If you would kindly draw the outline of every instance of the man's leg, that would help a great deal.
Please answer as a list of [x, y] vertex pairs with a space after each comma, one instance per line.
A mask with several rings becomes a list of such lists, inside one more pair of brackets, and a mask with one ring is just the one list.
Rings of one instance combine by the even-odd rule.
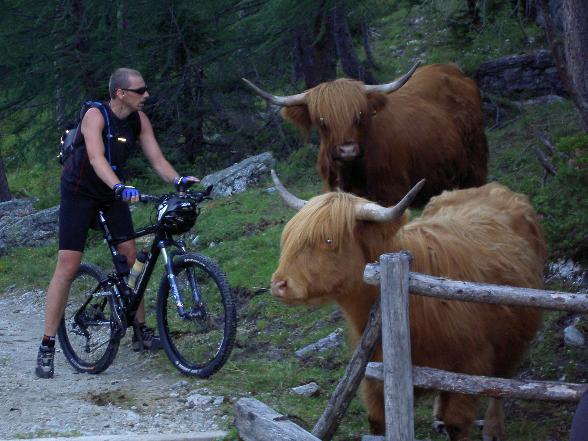
[[40, 378], [52, 378], [54, 373], [53, 365], [53, 361], [55, 349], [55, 337], [59, 324], [61, 320], [71, 284], [76, 275], [80, 265], [82, 257], [82, 252], [69, 250], [59, 250], [56, 267], [51, 281], [48, 288], [46, 300], [45, 316], [44, 335], [37, 359], [37, 366], [35, 372]]
[[51, 336], [55, 336], [58, 326], [63, 314], [64, 309], [72, 282], [76, 275], [81, 262], [83, 253], [78, 251], [66, 250], [60, 250], [58, 253], [58, 258], [54, 274], [48, 288], [47, 295], [45, 318], [45, 335]]

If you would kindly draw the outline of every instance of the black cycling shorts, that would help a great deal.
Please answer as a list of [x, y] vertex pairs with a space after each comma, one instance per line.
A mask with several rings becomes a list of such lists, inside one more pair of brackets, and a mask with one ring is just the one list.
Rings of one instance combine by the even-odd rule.
[[101, 208], [104, 212], [105, 218], [113, 238], [127, 236], [133, 234], [133, 224], [128, 204], [122, 201], [102, 202], [86, 196], [76, 195], [62, 187], [59, 215], [59, 250], [71, 250], [83, 252], [90, 227], [97, 224], [97, 213]]

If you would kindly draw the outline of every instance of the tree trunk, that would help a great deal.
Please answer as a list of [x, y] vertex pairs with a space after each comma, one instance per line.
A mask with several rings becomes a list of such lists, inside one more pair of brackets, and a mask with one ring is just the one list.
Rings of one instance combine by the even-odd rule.
[[378, 69], [378, 65], [375, 60], [371, 46], [369, 40], [369, 28], [366, 22], [364, 21], [361, 26], [362, 32], [362, 41], [364, 50], [366, 57], [365, 65], [366, 69], [369, 68]]
[[8, 201], [12, 199], [11, 192], [10, 192], [6, 175], [5, 169], [1, 155], [0, 156], [0, 202]]
[[335, 43], [343, 71], [347, 77], [363, 81], [369, 84], [374, 84], [375, 82], [370, 72], [360, 62], [356, 54], [346, 16], [346, 9], [344, 1], [340, 1], [331, 13], [333, 16]]
[[323, 0], [319, 6], [312, 31], [308, 32], [304, 26], [296, 26], [293, 31], [295, 42], [295, 61], [296, 69], [305, 80], [306, 88], [311, 88], [325, 81], [333, 80], [336, 76], [336, 68], [337, 58], [335, 42], [333, 36], [333, 16], [325, 10], [325, 3]]
[[75, 32], [76, 36], [74, 49], [77, 62], [75, 67], [79, 72], [85, 97], [98, 97], [102, 95], [103, 91], [95, 77], [95, 73], [87, 67], [85, 60], [88, 54], [92, 52], [91, 35], [91, 31], [84, 26], [86, 10], [83, 0], [75, 0], [72, 4], [72, 14], [74, 18], [74, 23], [72, 23], [72, 33]]
[[574, 93], [574, 101], [580, 114], [584, 130], [588, 133], [588, 2], [585, 0], [564, 0], [563, 7], [564, 42], [567, 70], [569, 81]]

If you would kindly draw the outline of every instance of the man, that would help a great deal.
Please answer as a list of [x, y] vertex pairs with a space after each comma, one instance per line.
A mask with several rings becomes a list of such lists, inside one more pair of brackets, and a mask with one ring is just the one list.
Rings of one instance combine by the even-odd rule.
[[[190, 176], [180, 176], [164, 157], [156, 140], [150, 121], [142, 109], [149, 94], [144, 80], [138, 71], [126, 68], [119, 68], [110, 76], [109, 87], [110, 100], [106, 105], [109, 117], [106, 121], [100, 109], [95, 107], [88, 109], [81, 122], [83, 145], [75, 149], [65, 162], [61, 178], [61, 196], [59, 230], [59, 251], [55, 271], [47, 291], [44, 334], [37, 358], [36, 375], [41, 378], [52, 378], [54, 374], [55, 335], [62, 317], [72, 281], [76, 275], [81, 262], [88, 231], [95, 219], [99, 209], [103, 209], [113, 236], [130, 234], [134, 231], [128, 204], [139, 201], [139, 189], [125, 184], [125, 165], [129, 156], [139, 145], [153, 168], [163, 180], [176, 185], [199, 182], [197, 178]], [[142, 302], [135, 317], [141, 335], [134, 335], [133, 348], [137, 350], [150, 348], [155, 343], [153, 331], [145, 326], [145, 310]], [[131, 240], [118, 245], [117, 250], [126, 257], [130, 268], [135, 260], [136, 254], [135, 242]], [[108, 143], [107, 136], [107, 123], [113, 135]]]

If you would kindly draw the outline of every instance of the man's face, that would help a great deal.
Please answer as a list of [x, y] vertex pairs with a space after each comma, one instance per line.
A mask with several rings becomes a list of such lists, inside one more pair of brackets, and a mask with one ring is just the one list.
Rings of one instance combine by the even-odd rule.
[[129, 76], [129, 86], [124, 89], [120, 89], [120, 98], [123, 102], [125, 104], [130, 107], [134, 110], [141, 110], [143, 107], [145, 102], [149, 96], [149, 93], [146, 89], [146, 85], [144, 79], [140, 76]]

